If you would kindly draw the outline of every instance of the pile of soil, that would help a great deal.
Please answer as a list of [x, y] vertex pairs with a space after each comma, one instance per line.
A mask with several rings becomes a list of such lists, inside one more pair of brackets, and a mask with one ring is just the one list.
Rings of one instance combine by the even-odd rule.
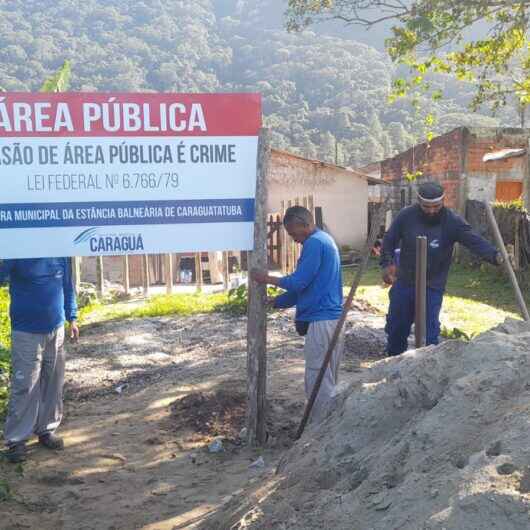
[[221, 437], [231, 440], [236, 440], [245, 423], [246, 405], [246, 393], [225, 389], [220, 389], [215, 392], [197, 392], [191, 393], [173, 403], [170, 410], [179, 428], [185, 427], [198, 434], [208, 437]]
[[322, 424], [311, 427], [283, 458], [276, 476], [239, 496], [204, 522], [202, 529], [263, 529], [306, 530], [326, 528], [356, 530], [422, 529], [427, 530], [495, 529], [522, 530], [530, 527], [530, 325], [518, 321], [508, 322], [468, 343], [454, 340], [374, 363], [369, 378], [348, 388], [334, 413]]

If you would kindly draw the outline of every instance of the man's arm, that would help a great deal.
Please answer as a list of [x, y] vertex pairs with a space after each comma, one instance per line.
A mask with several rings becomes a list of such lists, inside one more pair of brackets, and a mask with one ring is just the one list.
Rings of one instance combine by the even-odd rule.
[[455, 237], [455, 241], [460, 243], [466, 247], [470, 252], [495, 265], [498, 265], [502, 263], [502, 256], [494, 246], [472, 229], [472, 227], [460, 217], [456, 217]]
[[297, 302], [298, 297], [295, 292], [287, 291], [283, 293], [275, 298], [273, 303], [273, 307], [279, 309], [286, 309], [295, 306]]
[[310, 239], [305, 243], [302, 255], [298, 263], [295, 271], [291, 274], [279, 279], [278, 286], [289, 292], [293, 292], [297, 295], [306, 289], [312, 282], [317, 274], [321, 264], [321, 243], [315, 239]]
[[79, 329], [76, 321], [77, 319], [77, 305], [75, 292], [72, 275], [72, 262], [71, 258], [65, 258], [63, 282], [64, 302], [64, 307], [66, 319], [70, 324], [70, 335], [73, 340], [77, 340], [79, 336]]
[[383, 270], [383, 281], [388, 284], [392, 284], [395, 280], [396, 268], [394, 262], [394, 253], [396, 248], [398, 248], [401, 240], [401, 235], [402, 215], [398, 214], [383, 238], [380, 260], [380, 265]]
[[305, 244], [300, 260], [298, 262], [296, 270], [290, 275], [282, 277], [271, 276], [266, 273], [258, 271], [252, 271], [251, 275], [253, 279], [259, 283], [265, 283], [277, 286], [297, 296], [312, 282], [319, 270], [321, 263], [321, 246], [319, 242], [315, 240], [308, 240]]

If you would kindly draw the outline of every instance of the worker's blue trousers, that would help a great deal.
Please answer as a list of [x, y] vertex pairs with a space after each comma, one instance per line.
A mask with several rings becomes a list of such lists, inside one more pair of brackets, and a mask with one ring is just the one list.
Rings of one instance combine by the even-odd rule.
[[[415, 316], [415, 288], [397, 281], [390, 290], [389, 295], [390, 301], [385, 330], [387, 334], [387, 355], [399, 355], [408, 349], [408, 339]], [[439, 339], [440, 327], [439, 316], [443, 298], [443, 290], [430, 288], [427, 288], [426, 311], [426, 344], [438, 344]]]

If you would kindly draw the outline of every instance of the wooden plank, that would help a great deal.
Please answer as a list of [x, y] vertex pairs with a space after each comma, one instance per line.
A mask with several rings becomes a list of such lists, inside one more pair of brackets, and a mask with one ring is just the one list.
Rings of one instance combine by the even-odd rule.
[[322, 208], [317, 206], [314, 210], [315, 210], [315, 222], [316, 226], [320, 229], [324, 229], [323, 216]]
[[[294, 271], [294, 258], [295, 244], [293, 240], [287, 234], [288, 248], [288, 262], [287, 273], [290, 274]], [[293, 205], [291, 200], [289, 200], [287, 204], [287, 209], [288, 209]]]
[[129, 295], [130, 291], [130, 283], [129, 262], [129, 256], [124, 254], [123, 259], [123, 283], [124, 293], [126, 296]]
[[103, 256], [96, 256], [96, 290], [98, 298], [102, 298], [104, 294], [104, 279], [103, 260]]
[[281, 216], [278, 214], [276, 217], [276, 223], [277, 227], [276, 234], [276, 260], [277, 264], [281, 267], [282, 257], [282, 237], [281, 239], [282, 225]]
[[144, 296], [148, 296], [149, 294], [149, 288], [150, 284], [149, 277], [149, 256], [147, 255], [142, 255], [142, 272], [143, 292]]
[[520, 313], [525, 321], [530, 321], [530, 315], [524, 298], [522, 294], [516, 277], [511, 265], [508, 253], [507, 253], [502, 236], [498, 227], [493, 210], [489, 202], [485, 202], [486, 211], [488, 222], [496, 243], [497, 249], [501, 252], [504, 262], [503, 264], [506, 272], [512, 284], [514, 291], [517, 303], [520, 309]]
[[81, 280], [81, 257], [71, 257], [71, 265], [72, 281], [76, 295], [79, 293]]
[[223, 287], [226, 292], [229, 288], [230, 282], [230, 278], [228, 264], [228, 260], [229, 256], [227, 251], [224, 251], [222, 257], [223, 279]]
[[314, 220], [316, 220], [315, 217], [315, 212], [314, 199], [313, 195], [309, 195], [308, 198], [308, 208], [312, 215]]
[[288, 250], [287, 239], [287, 235], [284, 227], [283, 226], [283, 220], [285, 213], [285, 201], [281, 200], [281, 214], [282, 226], [280, 230], [281, 250], [281, 270], [283, 275], [287, 274], [287, 254]]
[[[247, 440], [250, 445], [263, 445], [266, 440], [266, 305], [266, 286], [258, 284], [249, 277], [247, 333]], [[267, 270], [266, 228], [267, 178], [270, 162], [270, 132], [262, 128], [259, 140], [257, 168], [256, 201], [254, 240], [254, 249], [249, 254], [249, 269]]]
[[197, 253], [196, 255], [195, 253], [195, 271], [196, 287], [198, 292], [202, 292], [203, 282], [202, 266], [201, 257], [201, 253]]
[[173, 257], [171, 253], [165, 255], [165, 272], [166, 294], [173, 294]]
[[177, 284], [181, 282], [180, 275], [180, 274], [181, 255], [177, 254], [175, 255], [174, 270], [174, 278], [176, 278], [176, 282]]
[[514, 271], [520, 271], [521, 267], [521, 225], [522, 219], [519, 215], [516, 219], [515, 226], [514, 249], [514, 263], [513, 265]]

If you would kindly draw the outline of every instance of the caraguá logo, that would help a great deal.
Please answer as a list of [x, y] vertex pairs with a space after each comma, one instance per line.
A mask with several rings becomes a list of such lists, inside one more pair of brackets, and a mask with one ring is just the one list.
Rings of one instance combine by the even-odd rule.
[[78, 235], [74, 240], [74, 245], [79, 245], [87, 243], [91, 252], [127, 252], [144, 250], [143, 240], [141, 234], [125, 233], [99, 233], [99, 227], [93, 227], [85, 230]]

